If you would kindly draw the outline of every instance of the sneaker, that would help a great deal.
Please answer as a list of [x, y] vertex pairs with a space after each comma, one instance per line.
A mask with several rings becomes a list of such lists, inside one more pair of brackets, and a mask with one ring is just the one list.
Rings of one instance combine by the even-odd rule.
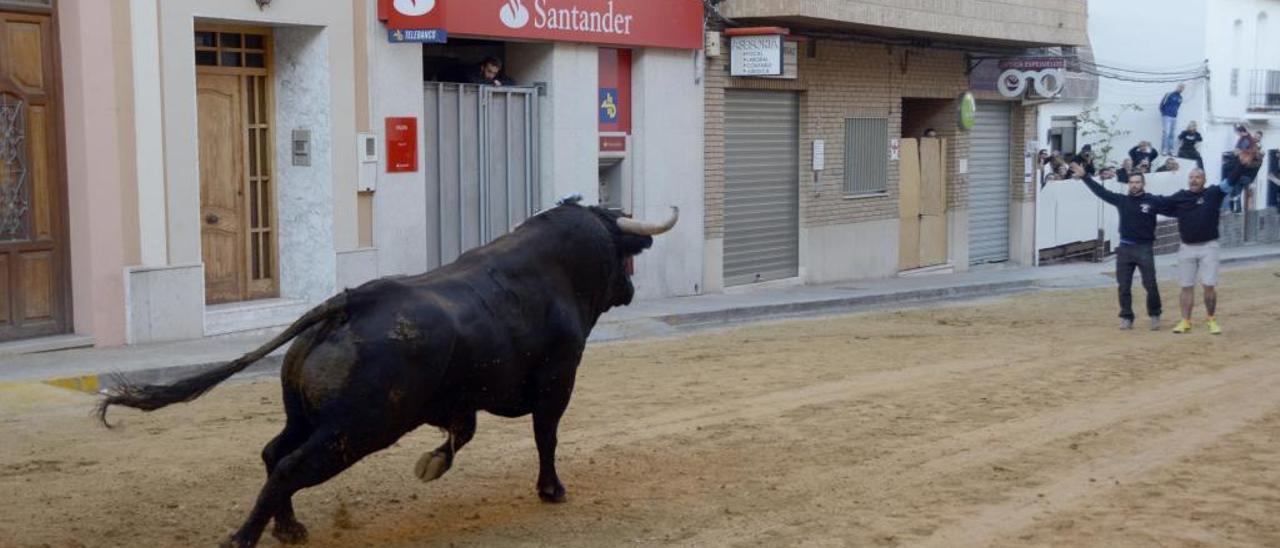
[[1186, 319], [1181, 319], [1177, 324], [1173, 330], [1173, 333], [1178, 334], [1183, 334], [1188, 332], [1191, 330], [1191, 326], [1190, 322]]
[[1127, 318], [1123, 318], [1119, 327], [1119, 329], [1124, 330], [1131, 330], [1133, 327], [1134, 320]]
[[1161, 321], [1160, 316], [1154, 316], [1150, 318], [1150, 331], [1157, 331], [1160, 329], [1160, 325]]
[[1210, 334], [1215, 335], [1221, 335], [1222, 331], [1218, 323], [1215, 318], [1211, 318], [1207, 320], [1207, 324]]

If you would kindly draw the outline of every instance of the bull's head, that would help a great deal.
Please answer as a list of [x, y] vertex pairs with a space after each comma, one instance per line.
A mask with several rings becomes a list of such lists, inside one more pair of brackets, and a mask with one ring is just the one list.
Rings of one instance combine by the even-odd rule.
[[652, 246], [654, 236], [663, 234], [671, 230], [679, 219], [679, 209], [673, 206], [671, 216], [664, 222], [648, 222], [627, 218], [618, 212], [598, 207], [589, 208], [604, 220], [612, 238], [617, 255], [614, 259], [617, 263], [610, 285], [611, 292], [609, 306], [622, 306], [630, 304], [634, 296], [635, 289], [625, 268], [626, 261]]

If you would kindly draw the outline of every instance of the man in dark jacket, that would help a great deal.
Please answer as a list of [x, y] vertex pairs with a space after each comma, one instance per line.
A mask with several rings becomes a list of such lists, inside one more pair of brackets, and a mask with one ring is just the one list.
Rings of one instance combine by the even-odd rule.
[[1102, 200], [1116, 207], [1120, 217], [1120, 243], [1116, 252], [1116, 276], [1119, 287], [1121, 329], [1127, 330], [1132, 329], [1135, 316], [1133, 312], [1131, 287], [1135, 268], [1139, 270], [1147, 297], [1146, 304], [1151, 330], [1159, 330], [1162, 308], [1156, 276], [1153, 249], [1157, 213], [1167, 213], [1170, 209], [1166, 198], [1145, 193], [1145, 180], [1143, 174], [1135, 172], [1129, 175], [1127, 194], [1114, 193], [1107, 190], [1085, 173], [1084, 168], [1078, 164], [1071, 164], [1074, 177], [1082, 179], [1088, 188]]
[[1178, 192], [1168, 198], [1173, 214], [1178, 220], [1178, 226], [1181, 243], [1178, 254], [1179, 268], [1181, 319], [1172, 332], [1179, 334], [1186, 333], [1191, 329], [1190, 317], [1194, 306], [1195, 286], [1198, 278], [1203, 288], [1208, 330], [1213, 335], [1221, 334], [1221, 329], [1215, 317], [1217, 297], [1216, 290], [1219, 262], [1219, 226], [1220, 208], [1227, 195], [1222, 185], [1206, 188], [1204, 170], [1193, 169], [1189, 176], [1187, 189]]

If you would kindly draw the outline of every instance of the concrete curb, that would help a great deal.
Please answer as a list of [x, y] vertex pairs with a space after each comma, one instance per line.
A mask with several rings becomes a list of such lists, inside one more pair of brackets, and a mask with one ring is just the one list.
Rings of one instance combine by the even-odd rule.
[[[825, 313], [846, 313], [893, 303], [917, 304], [941, 300], [966, 299], [1009, 294], [1038, 288], [1059, 289], [1108, 285], [1104, 278], [1096, 283], [1058, 287], [1054, 285], [1055, 278], [1030, 278], [1017, 280], [944, 286], [829, 298], [813, 298], [796, 302], [730, 307], [717, 310], [672, 314], [602, 323], [596, 326], [589, 341], [593, 343], [672, 335], [697, 329]], [[119, 386], [122, 380], [132, 383], [149, 384], [169, 383], [221, 366], [225, 361], [160, 367], [119, 373], [98, 373], [36, 381], [51, 386], [93, 394]], [[251, 378], [278, 374], [285, 353], [282, 348], [239, 373], [233, 378]], [[1280, 250], [1241, 257], [1223, 257], [1221, 265], [1239, 266], [1280, 260]], [[1157, 259], [1173, 259], [1167, 255]]]
[[1021, 280], [919, 289], [827, 299], [733, 308], [704, 312], [659, 316], [657, 320], [678, 328], [738, 323], [748, 321], [771, 319], [825, 312], [841, 312], [890, 303], [916, 303], [939, 300], [968, 298], [1008, 293], [1035, 287], [1036, 280]]

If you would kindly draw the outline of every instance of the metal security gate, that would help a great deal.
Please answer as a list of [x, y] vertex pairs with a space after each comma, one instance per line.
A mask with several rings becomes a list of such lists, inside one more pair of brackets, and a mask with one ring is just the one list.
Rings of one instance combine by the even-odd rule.
[[424, 132], [428, 214], [435, 216], [427, 222], [428, 269], [433, 269], [451, 262], [467, 250], [483, 245], [508, 232], [540, 208], [538, 90], [531, 87], [496, 87], [447, 83], [428, 83], [425, 87]]
[[798, 275], [799, 245], [799, 129], [798, 96], [791, 92], [727, 90], [725, 110], [725, 207], [724, 277], [726, 286], [794, 277]]
[[1011, 186], [1010, 155], [1010, 110], [1008, 102], [978, 102], [975, 126], [970, 133], [969, 190], [969, 252], [971, 264], [1007, 261], [1009, 257], [1010, 190]]

